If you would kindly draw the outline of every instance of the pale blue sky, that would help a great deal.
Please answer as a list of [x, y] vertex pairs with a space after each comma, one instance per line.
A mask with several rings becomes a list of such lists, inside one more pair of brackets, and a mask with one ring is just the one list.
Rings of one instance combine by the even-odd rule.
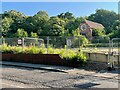
[[118, 13], [118, 3], [116, 2], [3, 2], [2, 5], [2, 12], [10, 10], [16, 10], [22, 12], [26, 15], [33, 15], [37, 13], [38, 11], [42, 10], [47, 12], [50, 16], [54, 16], [60, 14], [60, 13], [69, 11], [69, 12], [73, 13], [73, 15], [77, 17], [91, 15], [89, 14], [95, 13], [95, 10], [98, 9], [104, 9], [112, 11], [116, 11], [114, 12]]

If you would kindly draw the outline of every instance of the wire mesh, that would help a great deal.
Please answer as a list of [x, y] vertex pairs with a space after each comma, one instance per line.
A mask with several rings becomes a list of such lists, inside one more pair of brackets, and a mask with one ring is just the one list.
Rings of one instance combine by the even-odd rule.
[[42, 47], [46, 48], [46, 49], [50, 47], [54, 49], [59, 49], [64, 48], [69, 49], [75, 51], [81, 49], [79, 50], [85, 51], [92, 52], [90, 51], [94, 52], [95, 51], [104, 53], [109, 52], [109, 43], [110, 39], [105, 37], [93, 37], [92, 40], [87, 40], [89, 41], [85, 42], [86, 41], [83, 37], [79, 36], [42, 36], [38, 38], [32, 38], [28, 37], [24, 38], [2, 38], [1, 41], [2, 39], [2, 44], [5, 43], [8, 45], [13, 46], [20, 46], [25, 47], [29, 46]]

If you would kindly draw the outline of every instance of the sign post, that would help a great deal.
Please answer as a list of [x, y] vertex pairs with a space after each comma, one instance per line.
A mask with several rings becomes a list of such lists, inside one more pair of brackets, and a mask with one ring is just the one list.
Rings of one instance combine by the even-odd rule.
[[70, 48], [71, 46], [71, 39], [67, 39], [67, 47]]

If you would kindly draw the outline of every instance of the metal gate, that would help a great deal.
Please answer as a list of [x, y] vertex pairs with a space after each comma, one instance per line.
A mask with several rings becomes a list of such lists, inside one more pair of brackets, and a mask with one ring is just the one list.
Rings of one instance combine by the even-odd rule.
[[109, 44], [109, 48], [108, 59], [108, 69], [112, 69], [119, 68], [120, 64], [119, 66], [120, 58], [120, 38], [112, 38], [114, 39], [110, 40]]

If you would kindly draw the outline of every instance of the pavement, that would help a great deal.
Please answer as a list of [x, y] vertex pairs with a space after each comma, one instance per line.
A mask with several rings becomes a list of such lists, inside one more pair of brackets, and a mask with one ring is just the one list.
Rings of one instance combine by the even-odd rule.
[[5, 88], [118, 88], [118, 80], [119, 82], [118, 72], [117, 70], [108, 72], [107, 70], [102, 70], [98, 72], [94, 71], [88, 71], [83, 69], [61, 66], [36, 64], [21, 63], [15, 62], [10, 62], [2, 61], [4, 62], [0, 62], [0, 63], [2, 66], [0, 70], [2, 69], [2, 87]]

